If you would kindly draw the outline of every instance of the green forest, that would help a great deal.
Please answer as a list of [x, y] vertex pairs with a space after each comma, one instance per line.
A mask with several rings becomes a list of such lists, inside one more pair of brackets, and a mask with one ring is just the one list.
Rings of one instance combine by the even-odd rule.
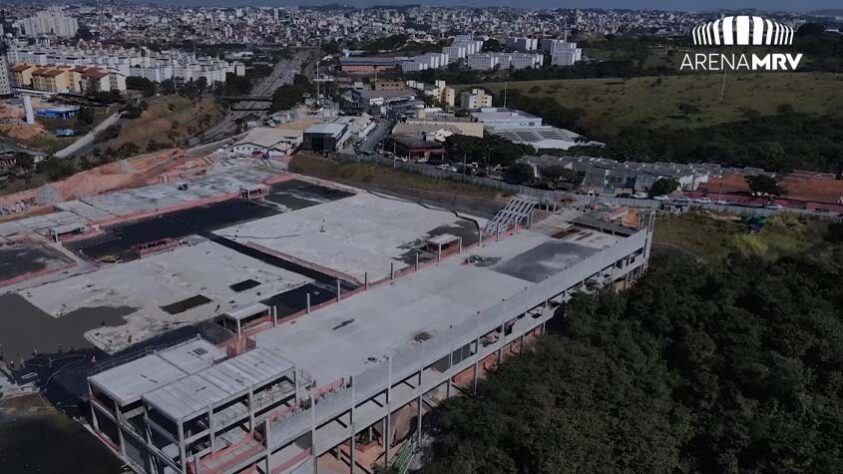
[[[479, 386], [477, 397], [454, 398], [435, 411], [428, 429], [434, 441], [426, 453], [424, 473], [676, 473], [705, 472], [792, 473], [843, 473], [843, 277], [843, 226], [783, 216], [768, 224], [760, 233], [749, 234], [741, 224], [690, 216], [663, 220], [651, 269], [634, 288], [622, 293], [578, 294], [557, 319], [558, 325], [522, 356], [511, 359]], [[704, 239], [686, 239], [687, 235], [705, 233]]]

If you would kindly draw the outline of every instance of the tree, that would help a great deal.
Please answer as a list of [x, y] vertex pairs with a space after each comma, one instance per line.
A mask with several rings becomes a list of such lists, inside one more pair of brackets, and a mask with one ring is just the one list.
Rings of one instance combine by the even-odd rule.
[[121, 124], [115, 124], [111, 125], [98, 133], [95, 138], [95, 143], [102, 143], [116, 138], [119, 136], [121, 129]]
[[767, 197], [771, 201], [776, 197], [786, 194], [786, 191], [781, 187], [776, 179], [763, 174], [752, 176], [746, 176], [745, 179], [749, 187], [752, 194], [754, 195]]
[[[469, 473], [634, 472], [660, 473], [711, 472], [843, 472], [843, 435], [836, 421], [843, 409], [840, 387], [843, 366], [843, 294], [838, 283], [843, 277], [843, 261], [834, 258], [843, 248], [826, 237], [823, 223], [792, 222], [778, 226], [769, 238], [775, 239], [789, 227], [800, 227], [800, 246], [788, 246], [781, 256], [755, 256], [736, 254], [730, 242], [722, 260], [702, 260], [679, 253], [656, 254], [646, 275], [624, 293], [609, 289], [592, 294], [578, 293], [564, 308], [565, 317], [551, 320], [552, 332], [497, 368], [478, 384], [476, 397], [453, 397], [431, 413], [428, 430], [433, 442], [426, 451], [421, 474]], [[732, 229], [707, 235], [705, 240], [729, 242]], [[801, 233], [811, 228], [821, 229], [814, 233]]]
[[483, 50], [491, 52], [502, 52], [506, 50], [503, 44], [502, 44], [497, 40], [491, 38], [483, 42]]
[[507, 168], [505, 176], [505, 179], [509, 182], [520, 184], [530, 183], [535, 177], [535, 171], [532, 165], [526, 163], [520, 162], [512, 165]]
[[563, 181], [579, 186], [585, 178], [585, 172], [578, 172], [559, 164], [555, 164], [540, 169], [541, 175], [554, 181]]
[[654, 183], [649, 190], [649, 195], [650, 197], [667, 195], [672, 193], [678, 189], [680, 184], [677, 180], [670, 178], [660, 178]]
[[26, 172], [31, 172], [35, 165], [35, 161], [34, 157], [30, 154], [25, 152], [16, 152], [14, 155], [16, 165], [21, 171]]
[[80, 108], [79, 113], [77, 117], [77, 120], [82, 123], [88, 125], [92, 125], [94, 122], [96, 113], [93, 107], [84, 106]]
[[88, 26], [83, 24], [79, 26], [75, 38], [80, 40], [87, 41], [91, 41], [95, 39], [95, 35], [91, 31]]
[[535, 154], [535, 149], [528, 145], [517, 144], [496, 135], [487, 134], [482, 138], [463, 135], [452, 135], [446, 138], [445, 144], [446, 156], [448, 160], [456, 162], [475, 162], [492, 166], [498, 165], [503, 166], [508, 166], [525, 155]]
[[157, 92], [157, 86], [154, 82], [142, 77], [134, 76], [130, 76], [126, 78], [126, 85], [127, 89], [140, 91], [144, 97], [149, 97], [154, 96]]
[[799, 27], [796, 33], [797, 36], [817, 36], [825, 34], [826, 29], [824, 25], [819, 23], [813, 23], [809, 22], [804, 24]]
[[322, 44], [322, 50], [327, 54], [332, 55], [340, 53], [341, 49], [339, 43], [333, 39], [328, 42]]

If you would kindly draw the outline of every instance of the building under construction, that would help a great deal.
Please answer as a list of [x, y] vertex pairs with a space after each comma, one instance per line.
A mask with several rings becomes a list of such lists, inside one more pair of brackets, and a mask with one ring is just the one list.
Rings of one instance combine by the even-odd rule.
[[[625, 210], [586, 213], [569, 210], [538, 209], [533, 201], [515, 198], [491, 220], [468, 216], [356, 190], [355, 195], [304, 209], [272, 215], [213, 232], [230, 249], [245, 248], [288, 263], [285, 271], [302, 274], [304, 309], [293, 313], [283, 311], [281, 299], [242, 304], [216, 318], [233, 335], [221, 345], [198, 338], [103, 367], [88, 378], [92, 429], [128, 466], [141, 473], [300, 473], [373, 472], [374, 466], [393, 465], [404, 468], [420, 438], [423, 415], [447, 397], [474, 392], [479, 379], [503, 360], [524, 350], [575, 292], [627, 286], [646, 269], [652, 239], [653, 215]], [[327, 299], [327, 277], [336, 280]]]

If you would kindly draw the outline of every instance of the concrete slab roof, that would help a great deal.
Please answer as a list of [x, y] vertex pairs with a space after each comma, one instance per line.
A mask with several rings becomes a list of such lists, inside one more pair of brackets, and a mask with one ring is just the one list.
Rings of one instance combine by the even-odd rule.
[[[323, 308], [297, 320], [295, 324], [284, 324], [254, 336], [259, 347], [271, 347], [311, 374], [319, 387], [341, 378], [359, 374], [388, 355], [407, 349], [415, 344], [415, 337], [423, 332], [433, 336], [446, 332], [451, 327], [468, 321], [480, 312], [496, 305], [535, 284], [533, 275], [514, 275], [499, 271], [494, 265], [466, 264], [464, 258], [449, 258], [434, 266], [401, 278], [392, 284], [378, 286], [340, 303]], [[525, 231], [479, 249], [473, 248], [464, 256], [474, 255], [499, 264], [523, 260], [530, 250], [557, 239], [533, 232]], [[573, 260], [583, 257], [590, 249], [571, 243], [569, 257]], [[565, 271], [561, 265], [547, 270]], [[547, 258], [560, 258], [559, 253]], [[536, 262], [545, 263], [537, 255]]]
[[[453, 212], [427, 208], [411, 202], [377, 196], [369, 193], [361, 193], [354, 196], [289, 213], [281, 214], [219, 230], [214, 233], [245, 244], [252, 243], [315, 265], [349, 275], [362, 282], [366, 273], [371, 281], [388, 276], [392, 263], [397, 271], [410, 265], [405, 255], [432, 237], [431, 231], [461, 225], [475, 226], [474, 222], [458, 217]], [[445, 229], [444, 233], [454, 233]]]
[[[103, 267], [96, 271], [75, 276], [28, 289], [19, 293], [28, 301], [54, 317], [60, 317], [79, 308], [129, 306], [137, 309], [125, 318], [126, 322], [118, 326], [98, 328], [87, 333], [86, 337], [97, 346], [108, 352], [113, 352], [184, 324], [193, 324], [297, 287], [313, 281], [305, 276], [274, 266], [212, 242], [205, 241], [194, 245], [183, 245], [171, 251], [152, 255], [134, 261]], [[184, 309], [174, 315], [161, 308], [198, 295], [204, 296], [209, 302]], [[259, 285], [237, 292], [232, 285], [246, 280], [255, 280]]]
[[226, 312], [226, 317], [233, 320], [240, 320], [244, 319], [269, 311], [270, 308], [266, 305], [261, 303], [254, 303], [247, 306], [233, 310], [227, 313]]
[[250, 388], [256, 388], [279, 378], [294, 368], [293, 364], [269, 348], [257, 348], [255, 349], [145, 394], [142, 399], [164, 415], [175, 421], [185, 420], [205, 411]]
[[284, 128], [256, 127], [249, 130], [246, 136], [239, 140], [235, 145], [250, 144], [268, 148], [272, 147], [283, 141], [288, 141], [291, 139], [301, 139], [302, 135], [302, 131], [293, 129]]
[[[278, 173], [273, 170], [252, 166], [234, 166], [226, 169], [224, 173], [218, 172], [194, 178], [129, 189], [98, 195], [81, 198], [80, 201], [92, 207], [115, 216], [122, 216], [194, 202], [198, 203], [205, 198], [238, 192], [242, 187], [262, 182]], [[178, 189], [181, 183], [189, 184], [187, 189]]]
[[225, 357], [225, 353], [209, 342], [198, 338], [103, 371], [90, 378], [91, 383], [99, 390], [106, 394], [121, 407], [139, 400], [142, 395], [179, 379], [208, 367]]

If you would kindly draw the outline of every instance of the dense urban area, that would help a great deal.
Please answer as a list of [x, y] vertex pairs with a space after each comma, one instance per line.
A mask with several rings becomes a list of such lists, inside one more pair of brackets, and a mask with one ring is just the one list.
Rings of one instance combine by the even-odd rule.
[[[193, 474], [680, 472], [843, 473], [843, 126], [843, 9], [804, 12], [487, 8], [427, 6], [167, 6], [120, 1], [59, 3], [37, 0], [0, 4], [0, 472], [165, 473]], [[727, 50], [782, 55], [772, 69], [711, 67], [710, 56]]]

